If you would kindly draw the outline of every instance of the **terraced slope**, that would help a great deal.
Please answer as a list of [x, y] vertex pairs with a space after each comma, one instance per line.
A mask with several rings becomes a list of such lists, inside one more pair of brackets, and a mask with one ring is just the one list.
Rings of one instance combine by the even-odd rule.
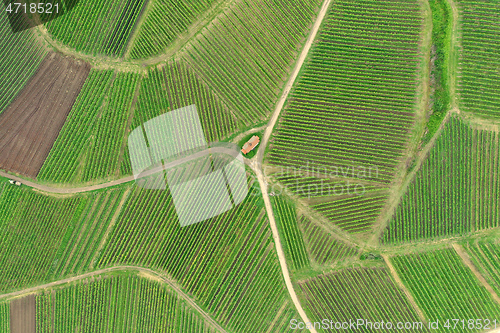
[[[419, 43], [423, 20], [419, 2], [410, 0], [390, 1], [358, 1], [344, 0], [333, 2], [307, 63], [295, 86], [276, 129], [276, 134], [269, 149], [268, 162], [280, 170], [279, 177], [283, 177], [283, 172], [301, 178], [300, 182], [320, 182], [330, 186], [330, 192], [318, 192], [317, 187], [313, 187], [313, 196], [330, 197], [309, 202], [312, 206], [330, 219], [333, 223], [350, 232], [360, 232], [369, 230], [387, 198], [387, 189], [402, 158], [414, 120], [419, 65], [422, 59], [419, 53]], [[347, 183], [366, 186], [369, 190], [361, 195], [347, 196]]]
[[500, 2], [493, 0], [457, 0], [459, 11], [459, 20], [462, 49], [460, 53], [460, 64], [459, 91], [460, 95], [459, 106], [461, 110], [472, 112], [478, 115], [500, 119], [500, 97], [498, 93], [500, 89], [500, 56], [500, 27], [497, 20], [500, 15]]
[[[461, 322], [454, 331], [461, 332], [474, 332], [483, 331], [474, 326], [468, 327], [468, 318], [475, 318], [485, 319], [496, 318], [500, 315], [500, 305], [495, 302], [487, 290], [477, 279], [469, 268], [465, 266], [457, 253], [452, 249], [444, 249], [444, 250], [393, 257], [392, 261], [398, 274], [413, 296], [419, 307], [430, 321], [438, 319], [443, 325], [443, 320], [456, 318], [467, 319], [464, 327]], [[445, 332], [450, 331], [440, 324], [441, 331]], [[494, 319], [490, 319], [491, 326]]]
[[[420, 322], [416, 312], [411, 306], [402, 291], [393, 283], [389, 274], [386, 269], [376, 268], [364, 268], [360, 269], [346, 269], [333, 273], [321, 275], [298, 284], [304, 295], [306, 307], [312, 315], [311, 321], [319, 322], [326, 317], [329, 321], [344, 323], [361, 319], [367, 322], [392, 322], [395, 330], [398, 322]], [[372, 327], [362, 325], [353, 330], [350, 326], [346, 329], [325, 326], [317, 332], [337, 332], [341, 329], [350, 332], [372, 332], [376, 330]], [[412, 332], [418, 332], [427, 331], [413, 325], [405, 331]]]
[[462, 235], [470, 232], [499, 226], [500, 220], [500, 168], [500, 151], [499, 132], [484, 130], [471, 127], [463, 122], [457, 116], [452, 116], [410, 185], [403, 196], [383, 236], [383, 243], [397, 243], [453, 235]]

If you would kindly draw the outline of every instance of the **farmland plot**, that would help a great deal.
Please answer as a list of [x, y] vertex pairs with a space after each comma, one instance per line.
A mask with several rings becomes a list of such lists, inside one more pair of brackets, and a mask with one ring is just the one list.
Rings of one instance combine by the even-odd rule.
[[[2, 42], [0, 46], [0, 115], [8, 105], [22, 89], [36, 70], [46, 55], [46, 51], [39, 45], [31, 31], [24, 31], [17, 33], [13, 33], [9, 24], [7, 15], [0, 15], [0, 39]], [[2, 2], [0, 8], [4, 14], [4, 6]]]
[[55, 182], [86, 182], [116, 177], [120, 174], [123, 157], [126, 145], [126, 135], [132, 112], [133, 103], [141, 78], [140, 74], [93, 70], [71, 112], [40, 173], [40, 179]]
[[30, 332], [34, 332], [36, 327], [36, 316], [35, 295], [31, 294], [31, 295], [26, 296], [12, 300], [10, 304], [10, 328], [12, 333]]
[[169, 63], [164, 66], [150, 70], [145, 78], [143, 79], [131, 128], [135, 128], [141, 124], [166, 112], [194, 104], [196, 105], [207, 142], [216, 142], [230, 134], [236, 130], [236, 120], [227, 107], [192, 71], [184, 62], [178, 61]]
[[[265, 331], [272, 322], [281, 306], [289, 300], [282, 278], [269, 227], [258, 192], [253, 187], [245, 200], [238, 206], [216, 217], [200, 223], [181, 228], [177, 219], [170, 191], [146, 190], [136, 187], [130, 195], [113, 229], [98, 261], [97, 268], [121, 264], [136, 264], [167, 272], [182, 285], [185, 290], [193, 295], [223, 325], [234, 331], [240, 332], [251, 331]], [[290, 302], [285, 308], [287, 316], [294, 316]], [[280, 330], [286, 330], [287, 326], [281, 326]]]
[[461, 235], [474, 231], [497, 227], [500, 222], [500, 174], [499, 170], [500, 160], [500, 154], [499, 133], [472, 127], [464, 123], [457, 116], [452, 116], [410, 185], [403, 196], [383, 236], [383, 243], [397, 243], [453, 235]]
[[240, 122], [247, 125], [254, 124], [268, 115], [273, 109], [288, 74], [301, 45], [308, 33], [321, 0], [294, 1], [274, 0], [269, 1], [265, 0], [251, 1], [239, 0], [224, 10], [183, 49], [183, 58], [200, 78], [224, 101]]
[[130, 59], [141, 59], [146, 58], [160, 54], [182, 34], [188, 30], [191, 24], [195, 22], [211, 6], [221, 0], [185, 0], [181, 1], [169, 0], [152, 0], [152, 8], [149, 12], [144, 22], [139, 28], [139, 33], [132, 46], [130, 53]]
[[333, 237], [332, 235], [328, 233], [314, 222], [302, 215], [299, 219], [299, 225], [305, 240], [308, 251], [316, 262], [322, 265], [327, 264], [331, 264], [335, 262], [350, 258], [358, 254], [358, 250]]
[[0, 332], [5, 333], [10, 333], [10, 312], [9, 314], [10, 309], [9, 305], [7, 302], [4, 302], [0, 303]]
[[99, 276], [94, 279], [87, 279], [63, 288], [58, 288], [41, 293], [36, 296], [37, 314], [37, 332], [59, 332], [64, 333], [74, 331], [84, 327], [86, 331], [99, 332], [106, 332], [111, 328], [117, 332], [178, 332], [209, 333], [217, 331], [207, 324], [204, 319], [181, 299], [164, 283], [128, 274], [113, 276]]
[[500, 89], [500, 73], [498, 69], [500, 65], [500, 27], [497, 20], [500, 15], [500, 2], [492, 0], [477, 1], [473, 0], [458, 0], [460, 33], [462, 48], [459, 63], [461, 73], [459, 79], [458, 90], [460, 94], [459, 106], [461, 110], [470, 112], [487, 117], [500, 118], [500, 97], [498, 93]]
[[21, 288], [60, 278], [69, 274], [81, 273], [89, 267], [114, 213], [123, 194], [122, 189], [112, 190], [108, 193], [95, 192], [60, 198], [44, 195], [23, 187], [19, 188], [8, 184], [2, 184], [3, 189], [0, 193], [0, 268], [0, 290], [4, 291]]
[[56, 39], [80, 52], [95, 55], [119, 56], [123, 55], [126, 46], [137, 19], [146, 0], [93, 1], [89, 0], [81, 0], [71, 11], [55, 20], [46, 23], [47, 31]]
[[465, 245], [466, 249], [472, 260], [475, 266], [480, 272], [482, 276], [486, 279], [488, 283], [500, 298], [500, 247], [498, 243], [483, 241], [476, 243], [469, 243]]
[[[360, 269], [345, 269], [337, 272], [321, 275], [299, 283], [300, 288], [305, 298], [305, 306], [312, 315], [311, 321], [320, 321], [324, 318], [337, 322], [349, 322], [349, 320], [363, 319], [371, 322], [392, 321], [395, 328], [397, 322], [416, 322], [420, 321], [416, 312], [409, 303], [404, 294], [394, 283], [386, 269], [378, 268], [364, 268]], [[363, 332], [371, 332], [375, 330], [360, 326], [357, 330], [346, 329], [350, 332], [358, 331]], [[318, 330], [318, 332], [338, 332], [338, 329], [332, 328], [330, 329]], [[404, 331], [415, 332], [422, 332], [422, 329], [412, 328]]]
[[[461, 322], [456, 328], [455, 332], [477, 332], [482, 330], [468, 326], [468, 319], [486, 319], [495, 320], [500, 314], [500, 307], [485, 288], [477, 279], [469, 268], [465, 266], [457, 253], [452, 249], [445, 249], [436, 251], [399, 256], [391, 258], [397, 272], [403, 282], [407, 287], [414, 297], [416, 302], [428, 320], [433, 321], [439, 319], [442, 324], [448, 319], [458, 318], [465, 319], [465, 328]], [[441, 325], [441, 331], [449, 331]]]
[[[420, 6], [417, 1], [355, 1], [345, 0], [332, 3], [303, 72], [295, 84], [277, 127], [269, 149], [268, 162], [281, 170], [278, 177], [283, 178], [283, 172], [293, 171], [295, 176], [307, 178], [300, 182], [312, 185], [314, 197], [322, 197], [321, 202], [314, 201], [309, 204], [343, 229], [353, 233], [366, 231], [370, 229], [388, 197], [387, 190], [402, 159], [414, 121], [419, 67], [423, 57], [419, 54], [419, 44], [423, 21]], [[339, 189], [348, 182], [365, 186], [366, 192], [363, 196], [345, 196], [330, 192], [329, 196], [315, 187], [320, 181]], [[320, 180], [315, 181], [309, 177], [315, 177]]]
[[0, 168], [19, 173], [32, 178], [36, 177], [61, 129], [88, 75], [90, 69], [87, 64], [51, 53], [45, 59], [24, 89], [0, 116]]
[[289, 201], [281, 197], [273, 197], [272, 204], [273, 202], [273, 210], [280, 233], [283, 237], [284, 242], [283, 243], [285, 252], [288, 255], [287, 262], [291, 262], [291, 266], [294, 270], [309, 266], [309, 259], [306, 250], [303, 238], [298, 227], [298, 220], [294, 205]]

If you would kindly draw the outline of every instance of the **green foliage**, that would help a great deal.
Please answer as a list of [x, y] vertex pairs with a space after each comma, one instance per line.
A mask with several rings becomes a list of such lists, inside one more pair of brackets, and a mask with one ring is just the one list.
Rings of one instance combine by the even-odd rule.
[[485, 241], [474, 244], [471, 243], [465, 244], [467, 250], [475, 266], [500, 298], [500, 244]]
[[112, 231], [99, 259], [96, 268], [127, 264], [144, 265], [157, 270], [166, 271], [202, 304], [206, 309], [215, 314], [217, 320], [222, 324], [237, 331], [264, 331], [277, 313], [268, 309], [279, 309], [288, 297], [284, 287], [267, 219], [263, 210], [260, 195], [257, 189], [252, 187], [246, 199], [236, 208], [204, 222], [181, 228], [176, 216], [174, 204], [169, 191], [147, 190], [136, 187], [130, 195]]
[[122, 56], [131, 34], [132, 30], [146, 0], [132, 0], [104, 1], [80, 0], [72, 10], [55, 20], [46, 23], [47, 30], [56, 39], [69, 46], [74, 48], [78, 51], [94, 55]]
[[25, 188], [20, 188], [5, 184], [0, 196], [0, 260], [0, 290], [4, 291], [29, 286], [47, 279], [53, 264], [57, 260], [56, 255], [71, 221], [81, 213], [78, 208], [82, 200], [81, 196], [59, 199], [54, 197], [42, 195]]
[[181, 1], [175, 0], [152, 0], [152, 4], [147, 4], [152, 7], [140, 28], [138, 35], [134, 42], [130, 52], [130, 59], [140, 59], [158, 55], [174, 42], [179, 36], [187, 32], [189, 26], [201, 18], [206, 11], [215, 3], [221, 0], [185, 0]]
[[0, 15], [0, 38], [1, 42], [0, 47], [0, 115], [25, 85], [36, 70], [46, 54], [46, 50], [39, 45], [31, 30], [27, 30], [15, 33], [11, 29], [7, 15], [3, 11], [3, 5], [0, 5], [2, 9], [2, 15]]
[[357, 249], [347, 245], [343, 242], [335, 238], [313, 222], [304, 216], [301, 216], [299, 220], [299, 224], [304, 236], [308, 250], [314, 260], [321, 265], [325, 264], [329, 264], [355, 256], [357, 253]]
[[287, 257], [287, 262], [291, 262], [291, 268], [297, 270], [309, 266], [309, 261], [302, 236], [298, 226], [297, 216], [294, 205], [289, 201], [280, 196], [274, 196], [272, 199], [273, 209], [277, 225], [280, 235], [283, 239], [282, 243]]
[[104, 101], [113, 80], [113, 71], [90, 70], [91, 71], [72, 109], [69, 114], [65, 123], [44, 164], [41, 169], [38, 176], [39, 180], [55, 182], [73, 182], [77, 181], [81, 161], [85, 159], [85, 154], [91, 141], [92, 135], [99, 122], [104, 120], [99, 118]]
[[472, 112], [478, 115], [500, 119], [500, 113], [500, 65], [500, 27], [497, 23], [500, 16], [500, 2], [493, 0], [478, 1], [474, 0], [457, 0], [460, 14], [461, 40], [462, 51], [460, 55], [459, 66], [461, 72], [458, 90], [460, 97], [459, 106], [462, 111]]
[[[393, 283], [386, 269], [376, 268], [368, 269], [346, 269], [333, 273], [321, 275], [298, 284], [305, 297], [305, 305], [312, 315], [311, 321], [320, 321], [325, 318], [334, 322], [348, 322], [352, 320], [362, 319], [372, 322], [391, 321], [395, 326], [397, 322], [416, 322], [420, 321], [415, 311], [409, 303], [403, 292]], [[358, 329], [342, 329], [347, 332], [372, 332], [376, 330], [360, 326]], [[414, 328], [405, 331], [412, 332], [422, 332], [421, 329]], [[333, 329], [324, 331], [334, 332], [339, 330]]]
[[[482, 284], [478, 280], [453, 249], [445, 249], [436, 251], [393, 257], [391, 259], [400, 278], [415, 298], [416, 303], [430, 321], [440, 320], [440, 331], [448, 332], [449, 330], [443, 327], [444, 322], [448, 319], [458, 318], [467, 320], [472, 319], [496, 319], [500, 313], [500, 307]], [[463, 330], [461, 326], [454, 331], [461, 332], [476, 332], [481, 330], [471, 329], [466, 326]]]
[[117, 276], [100, 276], [92, 280], [84, 280], [70, 286], [59, 288], [54, 292], [50, 290], [36, 296], [37, 312], [37, 332], [43, 333], [47, 332], [64, 333], [78, 330], [82, 328], [86, 331], [99, 332], [107, 332], [110, 328], [117, 332], [191, 332], [195, 333], [216, 332], [211, 326], [206, 326], [204, 319], [171, 290], [166, 284], [138, 277], [134, 275], [119, 275]]
[[0, 304], [0, 333], [10, 333], [10, 308], [8, 303], [7, 302], [3, 302], [1, 303]]
[[[415, 101], [418, 68], [422, 60], [419, 50], [420, 30], [423, 22], [418, 2], [398, 1], [362, 1], [344, 0], [332, 2], [305, 66], [291, 93], [287, 106], [284, 110], [269, 149], [269, 163], [275, 167], [299, 169], [299, 178], [314, 177], [319, 181], [303, 180], [310, 185], [327, 185], [333, 187], [329, 195], [318, 195], [315, 190], [311, 197], [325, 196], [320, 202], [311, 201], [315, 209], [324, 214], [335, 224], [352, 233], [367, 232], [376, 220], [387, 198], [387, 189], [399, 164], [409, 137], [408, 133], [414, 121]], [[367, 194], [355, 197], [337, 194], [349, 182], [357, 186], [359, 177], [351, 175], [351, 170], [360, 168], [377, 170], [371, 178], [363, 177], [361, 184], [367, 188]], [[339, 170], [348, 170], [347, 175], [343, 176]], [[379, 187], [377, 193], [371, 191], [375, 186]], [[366, 204], [367, 209], [359, 209]]]
[[383, 238], [383, 243], [398, 243], [436, 237], [455, 235], [462, 235], [473, 231], [496, 227], [500, 224], [500, 215], [499, 204], [497, 199], [500, 195], [500, 176], [498, 172], [500, 147], [498, 133], [472, 128], [460, 121], [458, 117], [452, 116], [421, 167], [417, 172], [415, 178], [406, 191], [388, 226]]
[[123, 167], [120, 162], [126, 157], [125, 153], [129, 118], [135, 94], [141, 78], [140, 74], [92, 70], [70, 113], [66, 122], [39, 174], [38, 178], [45, 181], [58, 182], [86, 182], [116, 177], [122, 171], [130, 173], [130, 166]]
[[215, 95], [221, 98], [240, 123], [246, 125], [258, 123], [274, 109], [278, 97], [299, 50], [311, 26], [316, 10], [321, 2], [320, 0], [297, 1], [283, 0], [259, 0], [255, 1], [238, 1], [219, 14], [215, 20], [192, 39], [188, 46], [184, 48], [182, 57], [197, 76], [214, 91]]
[[449, 81], [448, 83], [449, 73], [450, 55], [452, 28], [451, 8], [446, 0], [429, 0], [432, 13], [432, 48], [431, 57], [434, 65], [431, 67], [432, 93], [431, 98], [433, 105], [432, 113], [429, 118], [427, 125], [428, 131], [424, 140], [426, 142], [433, 136], [441, 124], [450, 106]]

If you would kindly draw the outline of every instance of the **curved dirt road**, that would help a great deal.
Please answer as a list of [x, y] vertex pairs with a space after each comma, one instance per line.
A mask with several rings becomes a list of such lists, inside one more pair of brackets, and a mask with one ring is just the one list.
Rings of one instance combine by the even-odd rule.
[[136, 271], [150, 275], [169, 285], [175, 292], [197, 311], [215, 328], [220, 332], [227, 333], [211, 316], [198, 306], [196, 302], [191, 297], [186, 294], [173, 282], [165, 278], [153, 270], [141, 267], [128, 265], [116, 266], [103, 269], [60, 280], [45, 284], [21, 290], [4, 294], [0, 294], [0, 299], [14, 297], [32, 293], [44, 289], [61, 285], [91, 277], [98, 275], [115, 271]]

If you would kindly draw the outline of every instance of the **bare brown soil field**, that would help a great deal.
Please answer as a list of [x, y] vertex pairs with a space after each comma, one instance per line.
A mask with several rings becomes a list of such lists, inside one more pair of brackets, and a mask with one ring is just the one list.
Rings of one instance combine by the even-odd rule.
[[13, 300], [10, 305], [10, 333], [36, 333], [36, 313], [35, 296], [36, 295], [32, 294], [22, 298], [18, 298]]
[[90, 65], [81, 61], [76, 61], [68, 57], [64, 57], [54, 53], [49, 53], [43, 61], [35, 74], [9, 107], [0, 116], [0, 168], [18, 173], [32, 178], [36, 177], [56, 139], [90, 71]]

